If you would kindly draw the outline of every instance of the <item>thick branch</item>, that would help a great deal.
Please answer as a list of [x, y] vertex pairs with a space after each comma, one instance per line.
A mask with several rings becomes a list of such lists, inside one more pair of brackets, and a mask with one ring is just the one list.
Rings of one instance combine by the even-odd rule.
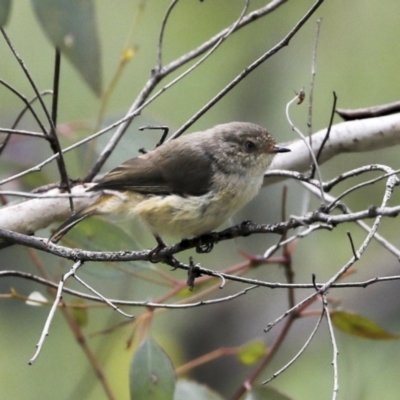
[[[319, 159], [319, 164], [322, 164], [337, 155], [344, 153], [358, 153], [376, 150], [389, 147], [400, 144], [400, 113], [392, 115], [362, 120], [343, 122], [332, 126], [329, 138], [325, 146]], [[279, 154], [274, 158], [269, 170], [289, 170], [303, 172], [308, 170], [310, 166], [310, 157], [307, 149], [302, 141], [298, 140], [284, 145], [292, 150], [289, 157], [287, 154]], [[312, 135], [311, 146], [315, 154], [326, 136], [326, 128]], [[268, 172], [264, 183], [265, 185], [277, 181], [268, 179]]]

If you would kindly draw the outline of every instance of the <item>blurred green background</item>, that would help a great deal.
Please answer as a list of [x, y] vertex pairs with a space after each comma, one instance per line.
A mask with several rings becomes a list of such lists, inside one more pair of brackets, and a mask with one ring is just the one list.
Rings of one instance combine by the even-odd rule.
[[[285, 118], [285, 104], [304, 86], [308, 91], [317, 18], [323, 17], [318, 50], [313, 119], [315, 131], [327, 126], [332, 106], [332, 90], [338, 94], [338, 108], [356, 108], [388, 103], [399, 99], [400, 31], [400, 2], [393, 0], [374, 2], [363, 0], [327, 0], [314, 16], [286, 47], [251, 74], [195, 124], [189, 131], [201, 130], [219, 123], [237, 120], [250, 121], [269, 128], [280, 143], [296, 139]], [[30, 307], [20, 300], [3, 299], [0, 303], [0, 354], [1, 399], [106, 399], [105, 395], [90, 365], [58, 310], [41, 355], [33, 366], [28, 367], [27, 362], [33, 353], [49, 309], [45, 307]], [[158, 139], [158, 132], [137, 132], [137, 127], [149, 124], [162, 124], [176, 130], [244, 68], [280, 40], [314, 2], [308, 1], [288, 1], [272, 14], [257, 21], [229, 38], [210, 59], [153, 103], [136, 119], [105, 167], [104, 171], [135, 155], [140, 147], [152, 148]], [[257, 337], [271, 343], [279, 330], [279, 326], [266, 336], [263, 331], [267, 324], [287, 309], [287, 292], [260, 288], [235, 301], [212, 306], [164, 313], [153, 321], [151, 332], [177, 365], [220, 347], [240, 345]], [[149, 1], [120, 0], [112, 2], [96, 1], [97, 17], [102, 46], [103, 82], [106, 87], [113, 76], [126, 42], [137, 46], [137, 53], [125, 69], [107, 110], [106, 124], [123, 116], [148, 78], [155, 61], [159, 28], [169, 0]], [[399, 399], [398, 367], [399, 342], [380, 342], [354, 338], [338, 332], [340, 399]], [[242, 10], [243, 2], [238, 0], [183, 0], [174, 8], [165, 33], [164, 64], [197, 46], [235, 20]], [[347, 225], [330, 232], [319, 232], [299, 243], [292, 259], [297, 282], [310, 282], [313, 272], [319, 282], [329, 279], [352, 255], [345, 231], [351, 231], [357, 247], [366, 236], [356, 226]], [[274, 386], [296, 399], [330, 399], [333, 386], [332, 351], [327, 327], [324, 323], [311, 346], [292, 368], [274, 382]], [[11, 18], [6, 29], [40, 89], [51, 88], [54, 54], [34, 15], [29, 1], [14, 1]], [[101, 105], [68, 62], [63, 60], [61, 72], [59, 119], [63, 147], [91, 133]], [[399, 283], [379, 283], [366, 289], [330, 290], [330, 296], [342, 300], [342, 306], [373, 319], [392, 332], [400, 332], [400, 312]], [[110, 382], [117, 399], [128, 399], [128, 368], [133, 349], [126, 349], [126, 342], [133, 331], [130, 325], [88, 340]], [[90, 220], [70, 236], [78, 247], [116, 250], [154, 246], [153, 239], [137, 223], [116, 219], [117, 225], [128, 232], [121, 237], [114, 226], [101, 221]], [[135, 300], [155, 300], [169, 289], [119, 272], [110, 266], [87, 263], [80, 275], [105, 296]], [[228, 398], [252, 371], [227, 356], [195, 370], [189, 376], [210, 386]], [[242, 261], [238, 249], [260, 255], [278, 238], [261, 235], [218, 244], [210, 255], [195, 255], [195, 261], [210, 269], [221, 269]], [[36, 164], [52, 153], [44, 143], [24, 137], [14, 137], [2, 156], [0, 179]], [[360, 155], [341, 155], [322, 167], [324, 180], [353, 168], [372, 163], [381, 163], [399, 169], [398, 148], [392, 148]], [[275, 185], [266, 189], [234, 218], [235, 223], [248, 219], [262, 223], [279, 221], [282, 185]], [[398, 260], [373, 242], [356, 266], [355, 280], [398, 274]], [[291, 358], [302, 345], [314, 326], [314, 317], [297, 322], [272, 363], [262, 377], [267, 378]], [[31, 98], [33, 92], [4, 41], [0, 39], [0, 77]], [[1, 252], [0, 267], [39, 274], [27, 249], [14, 246]], [[89, 323], [83, 329], [86, 334], [98, 332], [125, 320], [107, 308], [89, 310]], [[0, 126], [9, 128], [21, 108], [21, 101], [0, 86]], [[26, 190], [59, 179], [54, 162], [42, 171], [5, 187]], [[381, 202], [383, 185], [365, 188], [347, 201], [356, 210]], [[82, 177], [88, 169], [87, 147], [66, 157], [71, 177]], [[35, 289], [47, 294], [38, 284], [16, 279], [1, 279], [0, 293], [9, 293], [12, 287], [25, 296]], [[44, 254], [38, 254], [50, 277], [57, 280], [72, 264]], [[289, 181], [288, 214], [300, 215], [305, 194], [300, 185]], [[284, 281], [283, 271], [276, 267], [262, 266], [247, 276], [270, 281]], [[158, 268], [176, 278], [184, 279], [184, 274], [166, 267], [132, 263], [124, 266], [131, 272], [152, 275], [152, 268]], [[382, 222], [381, 233], [400, 247], [397, 219]], [[293, 121], [306, 133], [307, 111], [307, 102], [290, 110]], [[242, 285], [233, 284], [213, 296], [223, 296], [243, 289]], [[260, 7], [269, 1], [252, 0], [250, 10]], [[27, 117], [19, 127], [29, 129], [35, 127]], [[98, 151], [109, 138], [108, 134], [97, 142]], [[298, 291], [295, 298], [300, 299], [309, 293]], [[349, 185], [344, 184], [332, 194], [337, 194]], [[395, 195], [392, 204], [398, 204], [399, 196]], [[139, 2], [145, 5], [139, 16]], [[48, 229], [37, 235], [49, 236]], [[137, 315], [143, 310], [130, 309]], [[187, 253], [179, 257], [187, 261]], [[81, 289], [76, 282], [70, 286]]]

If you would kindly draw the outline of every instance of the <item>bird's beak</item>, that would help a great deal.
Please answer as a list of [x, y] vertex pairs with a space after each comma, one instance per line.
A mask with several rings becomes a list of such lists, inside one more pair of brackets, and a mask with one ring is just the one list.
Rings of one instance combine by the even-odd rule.
[[272, 149], [272, 152], [275, 153], [279, 153], [290, 152], [291, 150], [287, 148], [282, 147], [275, 145], [274, 146]]

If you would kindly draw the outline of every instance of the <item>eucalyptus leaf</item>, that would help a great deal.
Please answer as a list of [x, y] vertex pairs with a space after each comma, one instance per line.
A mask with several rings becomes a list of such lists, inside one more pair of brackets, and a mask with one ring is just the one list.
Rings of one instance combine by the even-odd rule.
[[248, 391], [244, 400], [293, 400], [293, 399], [281, 393], [275, 389], [270, 387], [253, 387], [249, 392]]
[[169, 358], [160, 346], [149, 336], [143, 342], [134, 355], [131, 363], [129, 380], [130, 384], [130, 396], [131, 400], [173, 400], [175, 388], [175, 375], [173, 366]]
[[8, 20], [10, 14], [11, 6], [11, 0], [0, 0], [0, 27], [4, 27], [6, 24]]
[[383, 340], [398, 339], [399, 335], [395, 335], [387, 331], [379, 325], [373, 321], [367, 318], [352, 312], [346, 311], [332, 311], [331, 314], [332, 323], [333, 323], [335, 327], [344, 332], [351, 335], [375, 340]]
[[[136, 232], [128, 232], [118, 221], [118, 217], [116, 222], [110, 218], [92, 217], [82, 222], [72, 229], [65, 237], [65, 243], [69, 246], [80, 248], [90, 251], [122, 251], [126, 250], [135, 251], [140, 251], [144, 249], [137, 241], [135, 237]], [[81, 270], [81, 274], [99, 277], [106, 279], [126, 279], [127, 275], [126, 271], [147, 273], [156, 268], [153, 264], [145, 261], [132, 261], [130, 262], [106, 262], [86, 263], [85, 268]]]
[[95, 8], [93, 0], [32, 0], [33, 8], [41, 26], [53, 45], [58, 48], [71, 61], [90, 88], [94, 91], [96, 95], [100, 96], [102, 91], [101, 62], [101, 54], [96, 21]]
[[221, 396], [206, 386], [193, 381], [181, 379], [177, 383], [174, 398], [174, 400], [224, 400]]

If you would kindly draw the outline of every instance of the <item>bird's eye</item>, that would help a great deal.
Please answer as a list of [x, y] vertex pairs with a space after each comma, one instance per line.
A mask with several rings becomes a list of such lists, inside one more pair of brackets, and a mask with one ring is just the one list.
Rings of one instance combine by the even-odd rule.
[[255, 143], [249, 140], [247, 141], [246, 141], [244, 145], [246, 150], [249, 151], [253, 151], [257, 148], [256, 147]]

